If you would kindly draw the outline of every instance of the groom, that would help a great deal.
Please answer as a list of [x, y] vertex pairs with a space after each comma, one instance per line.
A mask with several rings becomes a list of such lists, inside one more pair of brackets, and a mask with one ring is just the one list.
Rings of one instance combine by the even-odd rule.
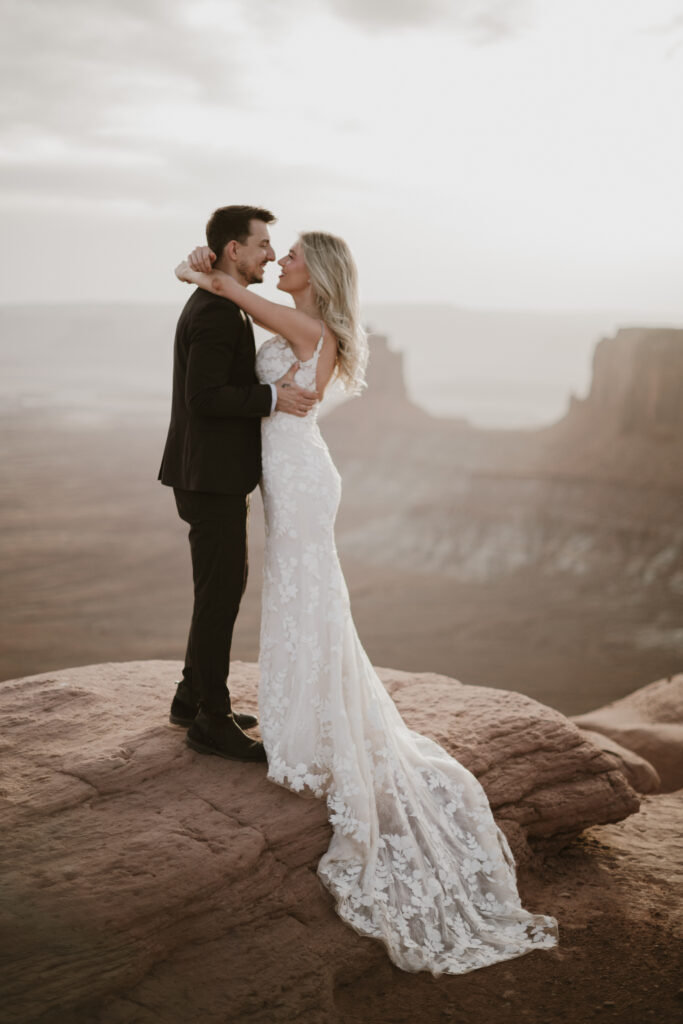
[[[264, 746], [242, 732], [258, 723], [254, 716], [232, 712], [227, 682], [232, 634], [247, 576], [247, 526], [248, 494], [257, 486], [261, 473], [260, 419], [276, 410], [304, 417], [318, 396], [293, 384], [297, 363], [275, 384], [259, 384], [255, 373], [255, 345], [251, 321], [234, 303], [198, 288], [186, 303], [178, 322], [175, 336], [171, 420], [158, 479], [173, 489], [179, 517], [188, 523], [194, 583], [194, 604], [183, 673], [171, 706], [170, 721], [188, 727], [187, 744], [197, 751], [245, 761], [265, 761]], [[268, 210], [246, 206], [228, 206], [216, 210], [206, 226], [207, 243], [217, 257], [214, 266], [245, 286], [262, 282], [266, 265], [275, 259], [267, 226], [276, 219]]]

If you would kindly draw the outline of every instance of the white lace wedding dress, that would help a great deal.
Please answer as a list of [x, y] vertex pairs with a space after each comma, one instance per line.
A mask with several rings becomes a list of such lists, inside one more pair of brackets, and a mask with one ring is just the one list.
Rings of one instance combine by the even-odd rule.
[[[409, 729], [377, 676], [357, 636], [335, 544], [334, 523], [340, 496], [340, 478], [317, 426], [317, 407], [304, 419], [276, 412], [263, 420], [263, 499], [267, 523], [260, 650], [260, 719], [271, 781], [326, 799], [334, 837], [318, 868], [319, 877], [335, 898], [339, 916], [360, 933], [384, 941], [392, 961], [406, 971], [459, 974], [557, 943], [557, 926], [554, 918], [530, 914], [520, 904], [512, 855], [504, 835], [495, 824], [485, 793], [473, 775], [431, 740]], [[275, 336], [264, 343], [257, 355], [257, 375], [263, 383], [272, 383], [285, 373], [296, 357], [285, 340]], [[312, 359], [302, 364], [295, 382], [313, 388], [320, 345]]]

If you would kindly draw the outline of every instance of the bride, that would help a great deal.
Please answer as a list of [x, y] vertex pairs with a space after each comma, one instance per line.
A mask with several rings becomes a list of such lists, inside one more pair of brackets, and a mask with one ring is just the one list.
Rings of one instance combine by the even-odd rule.
[[[262, 486], [266, 531], [260, 650], [259, 710], [270, 779], [281, 785], [326, 799], [334, 835], [317, 873], [334, 897], [339, 916], [361, 934], [382, 940], [395, 964], [407, 971], [459, 974], [557, 944], [556, 920], [524, 911], [518, 895], [514, 862], [507, 840], [494, 821], [486, 796], [476, 778], [437, 744], [406, 726], [363, 650], [353, 623], [347, 590], [335, 546], [334, 523], [341, 492], [340, 478], [317, 425], [317, 406], [303, 419], [276, 412], [262, 420]], [[366, 340], [360, 326], [356, 267], [345, 241], [321, 232], [306, 232], [280, 261], [278, 288], [293, 297], [295, 309], [255, 295], [226, 274], [211, 269], [212, 252], [201, 246], [175, 270], [178, 277], [233, 301], [260, 324], [275, 332], [257, 353], [256, 373], [262, 383], [275, 382], [298, 360], [295, 382], [321, 396], [333, 376], [351, 393], [361, 390], [367, 356]]]

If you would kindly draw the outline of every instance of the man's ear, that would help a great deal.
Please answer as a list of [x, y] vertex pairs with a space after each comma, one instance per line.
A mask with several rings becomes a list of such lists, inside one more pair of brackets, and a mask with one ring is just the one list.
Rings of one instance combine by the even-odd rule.
[[230, 260], [235, 261], [237, 260], [238, 250], [238, 242], [235, 240], [231, 240], [225, 245], [223, 252], [223, 256], [227, 256]]

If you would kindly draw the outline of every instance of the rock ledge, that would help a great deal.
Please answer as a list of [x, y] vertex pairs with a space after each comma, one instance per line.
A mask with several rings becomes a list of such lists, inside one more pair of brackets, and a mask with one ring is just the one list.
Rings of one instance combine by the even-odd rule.
[[[132, 990], [142, 977], [149, 985], [163, 963], [192, 961], [192, 998], [183, 993], [197, 1020], [225, 1021], [215, 1008], [202, 1017], [201, 992], [223, 990], [230, 965], [241, 965], [229, 988], [239, 1021], [321, 1019], [310, 1009], [321, 1004], [320, 978], [329, 973], [332, 953], [336, 988], [369, 969], [388, 969], [382, 948], [342, 925], [314, 873], [330, 839], [324, 802], [302, 798], [267, 782], [265, 766], [227, 762], [193, 753], [166, 719], [177, 663], [154, 661], [81, 667], [7, 682], [0, 687], [0, 712], [6, 766], [1, 830], [8, 896], [5, 900], [15, 964], [2, 980], [5, 1021], [102, 1021], [108, 1024], [156, 1019], [115, 994]], [[638, 810], [639, 800], [611, 759], [584, 737], [564, 716], [519, 694], [466, 686], [444, 676], [379, 670], [409, 725], [443, 744], [479, 777], [520, 862], [561, 846], [588, 825], [617, 821]], [[270, 992], [267, 1010], [246, 965], [267, 957], [279, 965], [277, 980], [287, 1009], [279, 1013], [277, 995]], [[237, 707], [256, 711], [257, 666], [235, 662], [230, 684]], [[203, 961], [200, 949], [213, 942], [222, 957]], [[169, 999], [164, 985], [158, 998]]]

